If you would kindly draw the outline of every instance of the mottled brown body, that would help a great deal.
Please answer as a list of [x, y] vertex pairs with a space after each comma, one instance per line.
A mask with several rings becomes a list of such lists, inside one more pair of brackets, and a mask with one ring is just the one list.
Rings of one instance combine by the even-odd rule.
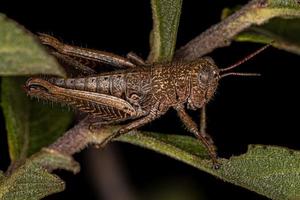
[[[199, 71], [207, 71], [208, 65], [212, 65], [207, 59], [202, 59], [188, 64], [176, 62], [178, 63], [159, 64], [145, 67], [146, 66], [141, 66], [134, 69], [113, 71], [108, 73], [103, 73], [93, 76], [78, 78], [69, 78], [65, 79], [61, 78], [52, 78], [47, 81], [57, 86], [73, 90], [93, 92], [109, 95], [123, 99], [129, 102], [137, 111], [136, 117], [149, 114], [151, 108], [156, 102], [160, 102], [159, 109], [161, 112], [165, 112], [171, 107], [180, 104], [188, 103], [189, 108], [195, 109], [200, 108], [209, 100], [215, 89], [216, 85], [210, 85], [213, 86], [212, 91], [205, 91], [207, 86], [203, 82], [203, 87], [200, 83], [199, 76]], [[90, 114], [99, 115], [96, 110], [92, 112], [88, 111]], [[85, 112], [87, 110], [81, 110]]]
[[[41, 34], [40, 38], [43, 44], [50, 46], [53, 54], [59, 59], [64, 61], [64, 63], [73, 67], [79, 72], [77, 76], [70, 78], [30, 78], [25, 85], [28, 94], [35, 97], [66, 104], [74, 107], [83, 112], [87, 113], [100, 123], [114, 123], [126, 120], [131, 120], [131, 122], [121, 128], [115, 136], [119, 135], [140, 127], [150, 122], [164, 114], [168, 109], [173, 108], [177, 111], [178, 115], [189, 131], [195, 135], [206, 147], [211, 157], [215, 167], [217, 167], [217, 157], [212, 139], [204, 132], [205, 120], [202, 120], [202, 127], [200, 131], [197, 125], [185, 111], [185, 107], [193, 110], [204, 107], [207, 102], [211, 99], [217, 87], [219, 78], [230, 75], [256, 75], [254, 74], [232, 73], [220, 74], [221, 71], [226, 71], [236, 67], [236, 64], [220, 71], [210, 58], [203, 58], [190, 62], [176, 62], [156, 64], [147, 64], [140, 58], [131, 52], [124, 58], [110, 53], [71, 46], [62, 43], [52, 36]], [[90, 68], [90, 66], [96, 66], [105, 63], [120, 68], [118, 70], [102, 73], [96, 73], [95, 69]]]

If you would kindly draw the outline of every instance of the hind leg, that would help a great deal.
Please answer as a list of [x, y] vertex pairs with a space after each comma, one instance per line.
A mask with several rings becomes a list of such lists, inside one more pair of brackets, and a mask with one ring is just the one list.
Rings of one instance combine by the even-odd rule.
[[79, 47], [74, 46], [62, 43], [56, 38], [52, 36], [45, 34], [40, 33], [39, 36], [40, 41], [41, 40], [42, 44], [47, 45], [51, 47], [57, 52], [64, 55], [71, 57], [79, 62], [83, 63], [82, 64], [91, 62], [108, 64], [112, 66], [123, 68], [129, 68], [136, 67], [136, 65], [130, 61], [130, 59], [125, 58], [112, 53], [96, 50]]

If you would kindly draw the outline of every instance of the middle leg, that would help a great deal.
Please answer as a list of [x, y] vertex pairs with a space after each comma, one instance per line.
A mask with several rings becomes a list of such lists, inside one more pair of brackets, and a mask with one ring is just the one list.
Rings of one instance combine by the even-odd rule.
[[106, 143], [119, 136], [127, 133], [134, 129], [136, 129], [143, 126], [159, 117], [161, 115], [160, 111], [156, 108], [155, 108], [151, 110], [149, 114], [144, 117], [138, 119], [126, 125], [121, 128], [115, 133], [113, 134], [105, 140], [103, 144], [105, 145]]
[[117, 136], [124, 134], [134, 129], [136, 129], [144, 125], [145, 125], [154, 120], [160, 116], [161, 116], [160, 112], [156, 108], [152, 110], [151, 110], [149, 114], [146, 116], [136, 120], [123, 127], [117, 132]]

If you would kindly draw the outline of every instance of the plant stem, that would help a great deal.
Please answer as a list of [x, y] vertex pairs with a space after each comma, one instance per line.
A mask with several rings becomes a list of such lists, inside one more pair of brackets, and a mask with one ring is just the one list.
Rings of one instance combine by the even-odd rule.
[[102, 146], [104, 146], [114, 138], [113, 136], [116, 132], [119, 127], [120, 126], [105, 126], [95, 129], [91, 128], [91, 122], [88, 117], [87, 117], [82, 120], [76, 125], [65, 133], [62, 137], [58, 138], [55, 142], [51, 144], [48, 148], [56, 151], [66, 155], [70, 155], [70, 156], [80, 151], [85, 148], [88, 144], [94, 144]]
[[254, 23], [255, 18], [251, 20], [247, 20], [250, 12], [250, 15], [253, 9], [262, 8], [266, 6], [266, 0], [253, 0], [236, 12], [219, 23], [214, 25], [193, 39], [185, 45], [176, 51], [175, 55], [175, 59], [181, 59], [189, 61], [190, 60], [194, 60], [202, 56], [211, 52], [215, 49], [220, 47], [229, 46], [233, 37], [242, 31], [249, 27]]

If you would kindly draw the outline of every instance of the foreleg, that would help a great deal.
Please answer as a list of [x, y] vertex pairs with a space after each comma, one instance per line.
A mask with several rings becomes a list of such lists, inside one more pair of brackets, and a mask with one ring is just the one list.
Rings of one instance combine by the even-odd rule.
[[207, 149], [209, 154], [212, 159], [214, 166], [214, 168], [218, 168], [219, 166], [217, 159], [216, 149], [211, 138], [204, 132], [200, 132], [197, 127], [197, 125], [192, 119], [186, 112], [183, 105], [180, 105], [176, 107], [175, 108], [180, 118], [190, 132], [194, 134], [204, 145]]
[[156, 109], [151, 110], [149, 114], [146, 116], [136, 120], [123, 127], [118, 131], [117, 135], [121, 135], [126, 133], [134, 129], [136, 129], [145, 125], [149, 123], [154, 120], [160, 116], [161, 116], [160, 112], [155, 108]]

